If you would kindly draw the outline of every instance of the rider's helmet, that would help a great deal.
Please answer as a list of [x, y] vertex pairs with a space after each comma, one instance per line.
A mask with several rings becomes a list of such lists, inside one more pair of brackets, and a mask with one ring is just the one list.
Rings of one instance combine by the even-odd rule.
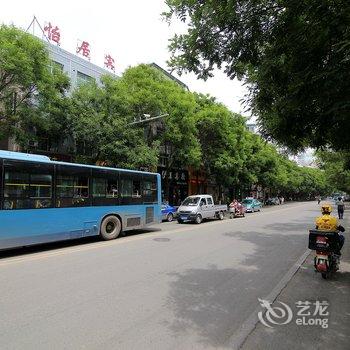
[[332, 212], [332, 208], [330, 204], [324, 204], [323, 206], [322, 204], [321, 210], [322, 214], [330, 214]]

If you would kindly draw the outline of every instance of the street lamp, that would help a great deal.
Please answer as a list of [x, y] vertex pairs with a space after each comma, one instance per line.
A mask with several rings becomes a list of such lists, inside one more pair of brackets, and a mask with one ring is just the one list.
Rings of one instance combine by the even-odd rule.
[[134, 122], [127, 124], [130, 125], [143, 124], [143, 123], [152, 121], [165, 117], [169, 115], [170, 114], [166, 113], [158, 116], [153, 117], [152, 118], [150, 114], [143, 114], [143, 119], [141, 116], [139, 120], [135, 120]]

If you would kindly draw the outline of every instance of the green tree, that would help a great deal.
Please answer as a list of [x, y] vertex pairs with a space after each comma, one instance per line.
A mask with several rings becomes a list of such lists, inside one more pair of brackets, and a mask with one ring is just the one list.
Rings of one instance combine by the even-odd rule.
[[99, 87], [94, 81], [80, 86], [72, 95], [71, 107], [70, 111], [71, 115], [71, 125], [72, 137], [76, 146], [75, 151], [76, 158], [79, 162], [90, 163], [102, 162], [102, 163], [123, 168], [156, 167], [158, 159], [158, 144], [156, 141], [148, 145], [145, 138], [142, 128], [138, 128], [131, 125], [133, 117], [127, 103], [127, 93], [125, 86], [121, 80], [116, 80], [107, 76], [102, 79], [104, 85]]
[[43, 42], [37, 38], [12, 26], [0, 25], [0, 32], [0, 138], [14, 137], [17, 143], [24, 147], [28, 147], [28, 141], [37, 137], [37, 132], [43, 131], [56, 137], [62, 136], [65, 130], [61, 126], [65, 124], [66, 112], [69, 104], [64, 92], [69, 86], [69, 78], [53, 67], [46, 48]]
[[166, 114], [161, 125], [159, 125], [161, 132], [157, 133], [156, 138], [162, 145], [166, 145], [170, 151], [168, 162], [168, 167], [194, 166], [199, 167], [201, 156], [200, 149], [197, 137], [197, 132], [195, 121], [196, 102], [193, 94], [177, 84], [155, 68], [145, 64], [127, 69], [123, 75], [121, 81], [127, 92], [127, 107], [131, 115], [138, 117], [144, 114], [148, 114], [154, 117], [161, 115]]
[[205, 79], [213, 75], [215, 67], [222, 68], [230, 78], [238, 77], [249, 83], [250, 95], [249, 101], [252, 111], [258, 116], [261, 129], [266, 137], [270, 137], [296, 151], [307, 146], [316, 148], [328, 145], [335, 149], [349, 149], [350, 141], [350, 96], [350, 2], [346, 0], [288, 0], [278, 1], [272, 0], [214, 1], [166, 0], [169, 10], [165, 15], [168, 20], [177, 17], [188, 25], [187, 33], [174, 36], [170, 46], [172, 54], [170, 65], [181, 71], [191, 71]]
[[321, 169], [323, 169], [325, 173], [327, 183], [331, 187], [333, 191], [342, 191], [350, 193], [350, 172], [348, 163], [349, 161], [349, 154], [340, 152], [328, 151], [320, 151], [316, 153], [318, 162]]
[[245, 120], [242, 116], [232, 113], [223, 105], [216, 102], [214, 98], [196, 93], [197, 106], [196, 121], [196, 125], [198, 132], [198, 138], [200, 143], [202, 156], [202, 165], [208, 176], [213, 176], [218, 185], [229, 187], [238, 182], [244, 165], [245, 157], [244, 139], [246, 134]]
[[325, 195], [330, 193], [331, 189], [327, 181], [326, 174], [322, 169], [305, 167], [298, 166], [295, 162], [290, 160], [284, 156], [278, 154], [278, 163], [273, 189], [276, 194], [279, 193], [288, 198], [291, 197], [295, 199], [313, 199], [317, 194]]
[[322, 195], [331, 194], [331, 186], [328, 184], [325, 171], [317, 168], [312, 168], [304, 167], [300, 169], [302, 177], [302, 180], [300, 188], [300, 192], [308, 194], [310, 198], [314, 198], [318, 194]]
[[[160, 151], [160, 144], [172, 149], [168, 163], [168, 167], [193, 165], [198, 166], [200, 159], [200, 150], [196, 135], [194, 115], [196, 103], [192, 94], [179, 86], [153, 67], [146, 65], [140, 65], [126, 70], [120, 79], [114, 79], [110, 77], [103, 77], [103, 86], [99, 87], [94, 83], [85, 84], [75, 91], [72, 98], [71, 120], [74, 140], [76, 141], [79, 160], [89, 162], [103, 161], [120, 167], [137, 168], [143, 167], [156, 168]], [[153, 117], [166, 114], [161, 122], [141, 123], [133, 124], [135, 118], [143, 117], [146, 113]], [[154, 127], [160, 128], [161, 132], [151, 132]]]
[[277, 178], [278, 169], [280, 162], [281, 157], [274, 146], [265, 142], [260, 136], [253, 134], [249, 133], [248, 137], [250, 141], [248, 144], [249, 156], [246, 162], [246, 172], [249, 173], [254, 174], [254, 177], [251, 176], [249, 183], [249, 188], [250, 185], [255, 183], [260, 185], [264, 188], [268, 188], [272, 190], [277, 192], [278, 188], [276, 187], [278, 183]]

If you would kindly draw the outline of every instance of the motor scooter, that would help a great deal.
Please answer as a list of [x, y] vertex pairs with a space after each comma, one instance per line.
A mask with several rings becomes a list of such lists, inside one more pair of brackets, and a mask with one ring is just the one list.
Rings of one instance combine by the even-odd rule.
[[229, 206], [229, 210], [230, 218], [232, 219], [238, 217], [245, 217], [245, 209], [243, 205], [239, 202], [237, 202], [234, 204], [231, 203]]
[[327, 279], [338, 270], [339, 270], [340, 256], [335, 253], [339, 251], [338, 242], [338, 231], [331, 231], [309, 230], [309, 249], [315, 250], [315, 254], [314, 261], [315, 272], [321, 273], [322, 278]]

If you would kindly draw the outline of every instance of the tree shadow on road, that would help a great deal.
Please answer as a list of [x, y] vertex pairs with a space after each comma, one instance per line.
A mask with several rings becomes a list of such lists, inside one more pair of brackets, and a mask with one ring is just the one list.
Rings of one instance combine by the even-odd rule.
[[309, 221], [295, 221], [297, 222], [279, 223], [275, 223], [266, 225], [262, 228], [268, 231], [277, 231], [282, 234], [284, 233], [295, 232], [303, 232], [308, 233], [308, 230], [314, 228], [314, 223]]
[[[294, 314], [294, 321], [286, 325], [273, 328], [273, 335], [271, 335], [271, 329], [259, 324], [250, 335], [242, 347], [243, 350], [255, 349], [260, 350], [271, 348], [278, 349], [296, 349], [296, 339], [298, 339], [297, 348], [303, 350], [330, 349], [349, 349], [350, 336], [349, 332], [350, 326], [350, 264], [349, 262], [350, 252], [348, 248], [344, 253], [345, 257], [341, 262], [339, 271], [326, 280], [322, 279], [320, 274], [314, 272], [313, 261], [313, 253], [309, 256], [301, 268], [280, 294], [274, 305], [278, 307], [280, 301], [292, 307]], [[295, 319], [297, 317], [297, 311], [295, 304], [300, 301], [304, 302], [307, 301], [313, 303], [317, 301], [325, 301], [330, 305], [325, 311], [328, 315], [328, 328], [322, 328], [319, 326], [297, 325]], [[314, 318], [312, 309], [311, 317], [305, 319]]]
[[[300, 248], [305, 244], [302, 235], [295, 235], [283, 236], [278, 234], [268, 234], [260, 232], [249, 231], [247, 232], [227, 232], [223, 234], [233, 248], [249, 243], [250, 249], [241, 248], [239, 260], [233, 253], [232, 260], [227, 262], [226, 267], [221, 267], [217, 265], [210, 265], [206, 268], [189, 269], [182, 273], [170, 273], [170, 290], [166, 306], [174, 311], [176, 321], [166, 324], [175, 337], [195, 333], [198, 337], [198, 342], [206, 346], [219, 347], [224, 346], [230, 337], [241, 324], [255, 309], [258, 305], [258, 298], [266, 297], [300, 255]], [[298, 241], [300, 245], [290, 245], [290, 251], [285, 258], [279, 250], [280, 246], [286, 243], [286, 239]]]

